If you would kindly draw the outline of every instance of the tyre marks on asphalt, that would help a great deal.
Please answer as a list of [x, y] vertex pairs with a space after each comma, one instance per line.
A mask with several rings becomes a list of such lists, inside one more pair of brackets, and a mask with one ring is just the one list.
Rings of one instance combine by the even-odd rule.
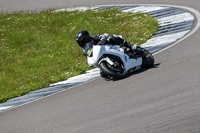
[[[84, 11], [89, 9], [94, 10], [103, 10], [118, 9], [122, 11], [123, 12], [146, 13], [150, 14], [151, 15], [157, 19], [160, 26], [159, 29], [155, 35], [145, 43], [140, 46], [143, 47], [147, 49], [152, 53], [154, 53], [168, 46], [179, 39], [183, 37], [192, 30], [194, 21], [194, 17], [192, 14], [181, 9], [174, 8], [170, 7], [158, 6], [149, 6], [127, 5], [114, 5], [112, 6], [103, 6], [85, 7], [71, 8], [61, 9], [55, 10], [55, 12], [64, 11], [73, 11], [75, 10]], [[51, 87], [46, 88], [31, 92], [29, 94], [8, 100], [7, 102], [0, 104], [0, 111], [5, 110], [14, 106], [29, 102], [34, 100], [63, 90], [70, 89], [70, 87], [86, 82], [95, 78], [99, 77], [99, 69], [94, 69], [88, 71], [84, 74], [73, 77], [68, 79], [68, 80], [57, 83], [51, 85]]]

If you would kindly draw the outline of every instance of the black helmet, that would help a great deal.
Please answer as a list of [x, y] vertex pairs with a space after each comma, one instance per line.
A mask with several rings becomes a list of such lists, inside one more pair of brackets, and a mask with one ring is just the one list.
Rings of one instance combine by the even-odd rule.
[[86, 43], [88, 43], [91, 39], [90, 35], [89, 35], [88, 31], [83, 31], [79, 32], [76, 36], [76, 40], [80, 47], [84, 48]]

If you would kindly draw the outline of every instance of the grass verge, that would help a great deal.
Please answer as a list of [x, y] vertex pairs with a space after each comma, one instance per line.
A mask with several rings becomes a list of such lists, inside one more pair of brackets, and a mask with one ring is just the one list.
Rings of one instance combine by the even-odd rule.
[[89, 10], [84, 12], [77, 11], [69, 12], [56, 12], [47, 11], [35, 14], [23, 13], [0, 13], [0, 103], [4, 102], [8, 99], [26, 94], [31, 91], [32, 91], [49, 86], [49, 84], [64, 80], [70, 77], [83, 73], [87, 70], [91, 69], [88, 65], [84, 56], [82, 56], [82, 49], [79, 48], [76, 42], [75, 37], [78, 32], [82, 30], [88, 30], [91, 34], [100, 33], [116, 34], [121, 35], [128, 41], [133, 44], [137, 44], [139, 45], [145, 42], [158, 30], [158, 24], [156, 19], [147, 14], [139, 13], [141, 14], [127, 13], [123, 13], [118, 10], [111, 10], [95, 11]]

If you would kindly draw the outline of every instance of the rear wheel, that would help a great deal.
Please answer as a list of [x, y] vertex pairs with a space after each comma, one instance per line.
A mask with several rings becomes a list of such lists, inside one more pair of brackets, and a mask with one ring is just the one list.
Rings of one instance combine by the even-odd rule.
[[154, 58], [152, 54], [148, 51], [143, 48], [142, 47], [143, 52], [142, 61], [142, 67], [144, 68], [148, 68], [153, 66], [154, 64]]
[[121, 79], [126, 77], [126, 73], [124, 69], [123, 64], [119, 63], [115, 61], [114, 60], [114, 65], [110, 65], [108, 62], [104, 61], [102, 61], [99, 66], [102, 71], [107, 75], [109, 76], [117, 79]]

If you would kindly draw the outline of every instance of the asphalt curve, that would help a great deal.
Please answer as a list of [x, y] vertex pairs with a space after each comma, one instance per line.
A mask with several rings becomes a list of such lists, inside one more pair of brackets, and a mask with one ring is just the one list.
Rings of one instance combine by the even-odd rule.
[[[155, 66], [147, 70], [141, 70], [125, 79], [116, 81], [106, 81], [100, 78], [65, 91], [16, 108], [11, 109], [0, 113], [0, 132], [3, 133], [50, 133], [54, 132], [61, 133], [150, 133], [200, 133], [200, 73], [199, 69], [200, 63], [199, 55], [200, 57], [200, 29], [191, 36], [172, 47], [155, 55]], [[194, 8], [200, 12], [200, 1], [196, 0], [166, 0], [163, 2], [159, 0], [125, 0], [121, 3], [120, 0], [83, 0], [85, 1], [75, 0], [71, 1], [67, 0], [61, 0], [58, 2], [54, 0], [35, 1], [27, 0], [7, 0], [5, 1], [0, 1], [0, 10], [28, 10], [43, 9], [57, 7], [84, 6], [88, 5], [111, 4], [158, 4], [181, 5]]]

